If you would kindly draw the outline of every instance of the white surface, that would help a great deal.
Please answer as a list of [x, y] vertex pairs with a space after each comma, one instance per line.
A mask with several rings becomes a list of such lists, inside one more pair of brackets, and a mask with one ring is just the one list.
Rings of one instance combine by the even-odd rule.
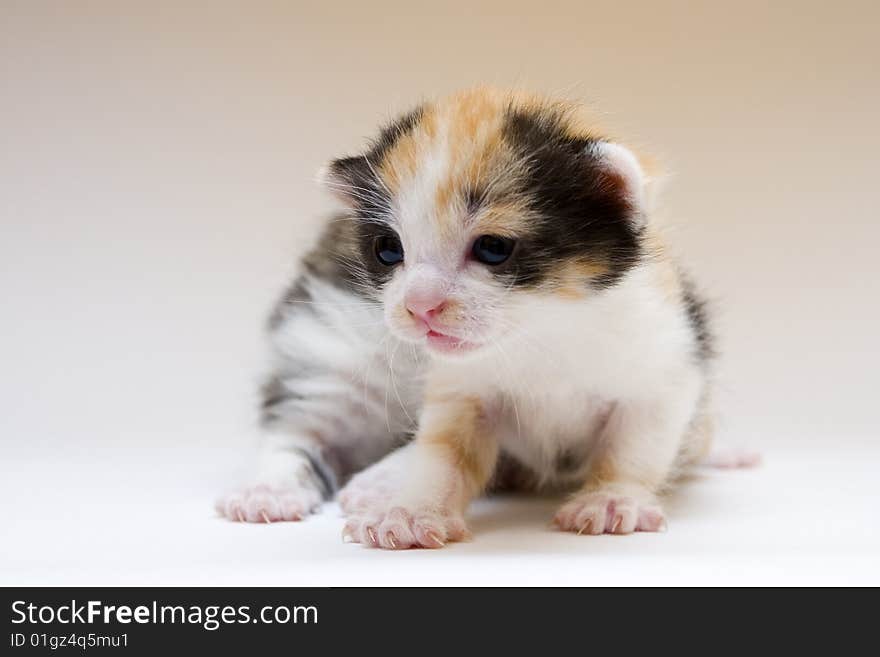
[[594, 537], [563, 534], [547, 528], [557, 499], [509, 498], [477, 502], [469, 518], [475, 540], [436, 551], [383, 552], [341, 542], [342, 523], [335, 505], [302, 523], [255, 525], [232, 523], [214, 516], [211, 499], [226, 482], [236, 455], [216, 450], [103, 450], [86, 453], [69, 452], [35, 458], [22, 452], [1, 465], [0, 493], [6, 502], [0, 558], [0, 585], [543, 585], [880, 584], [880, 524], [878, 520], [877, 448], [865, 448], [834, 452], [820, 449], [773, 451], [760, 468], [744, 471], [705, 471], [684, 485], [668, 500], [669, 530], [665, 533]]

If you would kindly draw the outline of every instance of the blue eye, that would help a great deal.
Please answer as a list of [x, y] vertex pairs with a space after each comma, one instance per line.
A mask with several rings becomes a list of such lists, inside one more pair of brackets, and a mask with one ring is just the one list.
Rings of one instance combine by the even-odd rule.
[[402, 262], [404, 257], [403, 248], [398, 238], [392, 235], [384, 235], [376, 238], [374, 244], [374, 250], [377, 260], [382, 264], [389, 267]]
[[515, 240], [508, 238], [490, 235], [482, 235], [474, 243], [472, 251], [474, 258], [483, 263], [489, 265], [499, 265], [506, 261], [510, 256], [515, 245]]

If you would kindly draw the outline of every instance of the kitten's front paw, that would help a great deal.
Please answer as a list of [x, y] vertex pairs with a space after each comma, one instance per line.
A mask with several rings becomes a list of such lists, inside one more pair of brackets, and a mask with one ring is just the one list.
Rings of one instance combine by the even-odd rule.
[[559, 529], [584, 534], [629, 534], [635, 531], [653, 532], [665, 530], [666, 525], [663, 512], [652, 496], [626, 495], [611, 491], [598, 490], [593, 492], [581, 492], [561, 507], [554, 518], [554, 522]]
[[233, 521], [264, 523], [283, 521], [297, 521], [314, 512], [322, 502], [322, 494], [316, 489], [306, 484], [294, 483], [278, 485], [259, 484], [243, 488], [225, 495], [217, 500], [215, 507], [219, 514]]
[[358, 542], [370, 547], [377, 547], [387, 549], [433, 548], [444, 547], [447, 542], [467, 540], [470, 536], [461, 514], [457, 512], [427, 505], [423, 507], [407, 507], [399, 505], [385, 508], [365, 509], [349, 517], [343, 531], [343, 538], [348, 542]]
[[413, 479], [414, 463], [418, 463], [414, 445], [400, 449], [357, 475], [339, 492], [338, 500], [343, 511], [348, 517], [343, 533], [344, 540], [387, 549], [440, 548], [450, 541], [461, 541], [470, 537], [462, 516], [463, 503], [456, 478], [440, 470], [431, 477]]

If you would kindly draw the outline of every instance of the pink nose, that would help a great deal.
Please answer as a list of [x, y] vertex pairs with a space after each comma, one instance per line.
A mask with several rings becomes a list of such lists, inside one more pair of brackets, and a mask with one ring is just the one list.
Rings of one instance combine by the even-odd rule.
[[427, 292], [410, 293], [406, 295], [405, 304], [408, 311], [413, 315], [426, 322], [430, 318], [441, 311], [446, 303], [446, 299], [444, 294], [431, 291]]

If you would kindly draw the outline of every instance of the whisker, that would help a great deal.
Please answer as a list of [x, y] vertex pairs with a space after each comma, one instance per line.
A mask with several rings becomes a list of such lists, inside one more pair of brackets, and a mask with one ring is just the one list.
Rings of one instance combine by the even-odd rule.
[[383, 179], [378, 173], [373, 166], [368, 157], [364, 156], [364, 160], [373, 174], [375, 178], [383, 187], [391, 198], [394, 196], [390, 189], [387, 185]]
[[401, 408], [409, 421], [411, 427], [416, 426], [416, 423], [410, 415], [399, 393], [396, 383], [394, 373], [394, 357], [401, 343], [398, 342], [391, 354], [389, 362], [389, 370], [391, 374], [391, 380], [394, 392]]

